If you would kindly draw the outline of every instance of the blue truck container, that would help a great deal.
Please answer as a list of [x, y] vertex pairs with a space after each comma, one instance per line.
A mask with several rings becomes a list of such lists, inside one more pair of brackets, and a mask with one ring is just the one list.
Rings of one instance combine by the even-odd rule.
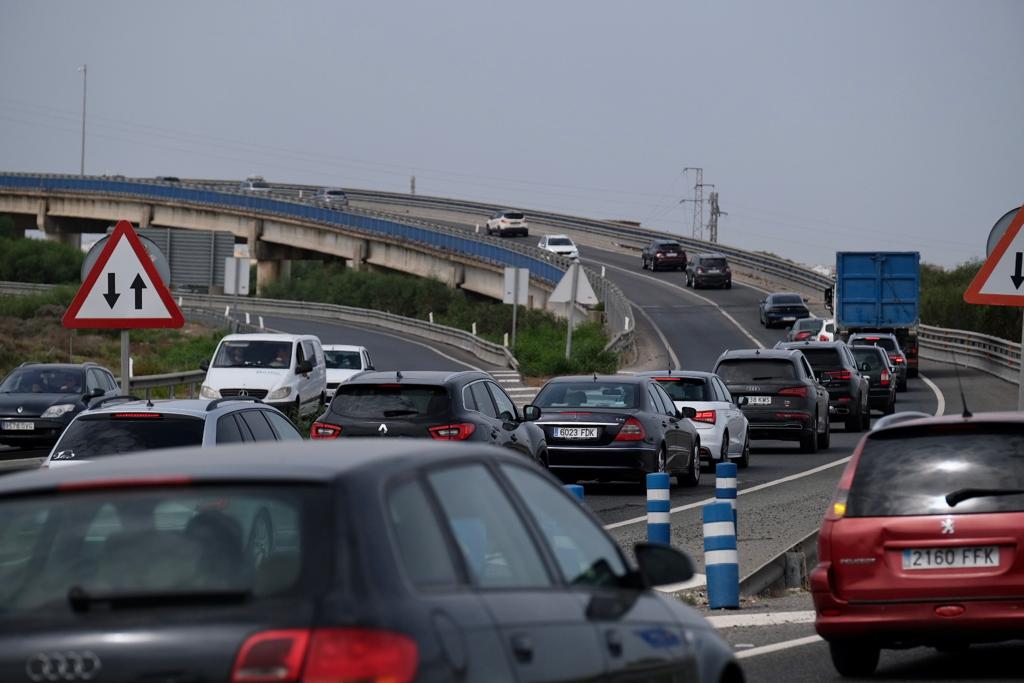
[[844, 339], [854, 332], [891, 332], [895, 334], [905, 354], [908, 365], [908, 377], [918, 376], [918, 327], [920, 320], [920, 252], [836, 252], [836, 280], [834, 290], [834, 312], [838, 328]]

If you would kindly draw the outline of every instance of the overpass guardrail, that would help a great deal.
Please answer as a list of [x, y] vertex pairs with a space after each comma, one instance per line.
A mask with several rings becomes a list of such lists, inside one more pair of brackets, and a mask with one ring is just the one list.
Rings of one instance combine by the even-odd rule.
[[1021, 355], [1021, 344], [1001, 338], [970, 331], [943, 328], [926, 325], [919, 325], [919, 356], [926, 359], [974, 368], [1015, 384], [1019, 382]]

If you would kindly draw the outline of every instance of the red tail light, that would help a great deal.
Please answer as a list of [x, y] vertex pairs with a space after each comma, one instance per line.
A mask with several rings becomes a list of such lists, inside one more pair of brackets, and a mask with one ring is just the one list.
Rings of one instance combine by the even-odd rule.
[[905, 362], [905, 358], [901, 355], [892, 355], [894, 356], [890, 356], [890, 360], [897, 364], [901, 364]]
[[882, 386], [888, 386], [891, 382], [891, 377], [888, 371], [882, 370], [880, 382]]
[[716, 424], [716, 410], [708, 410], [706, 411], [698, 411], [692, 420], [711, 424]]
[[806, 340], [812, 333], [804, 331], [802, 332], [797, 332], [793, 340], [798, 341]]
[[826, 376], [833, 380], [850, 380], [852, 376], [851, 372], [848, 370], [843, 370], [839, 371], [825, 372]]
[[646, 436], [645, 431], [641, 423], [635, 417], [631, 417], [626, 420], [615, 439], [617, 441], [642, 441]]
[[342, 431], [342, 427], [327, 423], [317, 421], [312, 424], [310, 434], [311, 439], [334, 439], [339, 437]]
[[453, 424], [443, 425], [428, 428], [432, 438], [436, 440], [449, 440], [460, 441], [468, 439], [475, 432], [475, 425], [471, 423], [457, 423]]
[[248, 638], [239, 652], [232, 671], [232, 683], [289, 683], [301, 680], [306, 683], [354, 682], [379, 683], [407, 683], [414, 678], [418, 664], [418, 649], [415, 641], [405, 635], [377, 630], [357, 628], [326, 628], [313, 630], [295, 629], [260, 632]]
[[778, 393], [781, 396], [792, 396], [804, 398], [807, 396], [807, 388], [803, 386], [797, 387], [788, 387], [780, 389]]
[[829, 341], [829, 339], [827, 335], [824, 334], [820, 334], [818, 340], [821, 341]]
[[702, 267], [698, 267], [695, 271], [699, 274], [703, 274], [705, 271], [706, 270]]

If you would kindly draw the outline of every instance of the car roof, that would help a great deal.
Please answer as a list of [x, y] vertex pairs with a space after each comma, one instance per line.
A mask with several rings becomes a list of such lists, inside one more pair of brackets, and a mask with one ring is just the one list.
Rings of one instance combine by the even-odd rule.
[[310, 335], [279, 333], [237, 333], [224, 336], [222, 341], [294, 341], [314, 339], [320, 340], [314, 335]]
[[677, 377], [694, 378], [709, 379], [716, 376], [715, 373], [703, 371], [685, 370], [668, 370], [664, 371], [646, 371], [634, 373], [639, 376], [658, 378], [667, 377]]
[[[92, 415], [130, 412], [135, 413], [153, 413], [170, 414], [205, 418], [211, 415], [216, 415], [237, 410], [258, 407], [273, 409], [272, 407], [255, 400], [233, 399], [155, 399], [151, 400], [138, 400], [108, 403], [95, 408], [89, 409], [82, 414]], [[214, 409], [209, 409], [210, 404], [215, 404]]]
[[548, 238], [560, 238], [569, 239], [571, 242], [571, 238], [568, 235], [564, 234], [552, 234], [545, 236]]
[[839, 341], [829, 341], [808, 340], [804, 341], [781, 341], [777, 343], [777, 347], [781, 349], [790, 349], [817, 348], [834, 348], [845, 345], [845, 342]]
[[725, 254], [718, 252], [707, 252], [698, 255], [698, 258], [704, 259], [705, 258], [723, 258], [723, 259], [727, 258]]
[[13, 369], [28, 368], [38, 369], [73, 370], [83, 370], [91, 368], [107, 369], [95, 363], [87, 362], [80, 364], [58, 363], [26, 362]]
[[886, 338], [897, 339], [896, 334], [889, 332], [860, 332], [858, 333], [854, 333], [849, 336], [850, 339], [861, 338]]
[[460, 378], [471, 379], [481, 378], [494, 379], [491, 375], [482, 371], [469, 370], [465, 371], [400, 371], [372, 371], [359, 374], [348, 381], [345, 385], [360, 384], [397, 383], [405, 382], [415, 384], [444, 384]]
[[105, 457], [81, 467], [66, 467], [16, 473], [0, 478], [0, 496], [67, 487], [79, 484], [95, 487], [101, 482], [130, 482], [135, 486], [148, 480], [156, 484], [166, 479], [170, 486], [181, 482], [173, 480], [183, 477], [196, 482], [327, 483], [349, 474], [363, 474], [382, 478], [412, 467], [441, 462], [485, 459], [513, 463], [524, 461], [507, 449], [481, 444], [465, 444], [417, 439], [352, 439], [329, 442], [289, 442], [287, 453], [283, 455], [280, 442], [261, 442], [219, 446], [214, 449], [197, 447], [171, 449]]
[[749, 349], [727, 350], [719, 357], [718, 361], [729, 359], [756, 359], [760, 358], [775, 359], [782, 359], [791, 360], [796, 359], [801, 352], [796, 349], [777, 348], [775, 349]]
[[569, 375], [556, 377], [549, 380], [546, 384], [577, 382], [605, 383], [610, 382], [616, 383], [637, 384], [650, 379], [649, 376], [637, 374], [635, 375], [616, 375]]
[[882, 427], [871, 431], [868, 438], [872, 438], [879, 434], [884, 434], [888, 436], [896, 436], [901, 429], [910, 432], [919, 432], [921, 428], [932, 426], [951, 425], [1013, 425], [1024, 426], [1024, 412], [1016, 411], [1002, 411], [998, 412], [983, 412], [972, 414], [968, 417], [958, 414], [912, 418], [897, 422], [891, 425]]
[[772, 292], [768, 294], [769, 297], [782, 296], [794, 296], [799, 297], [803, 302], [803, 297], [799, 293], [791, 291], [779, 291], [777, 292]]
[[359, 351], [366, 350], [365, 346], [353, 345], [331, 344], [322, 345], [323, 350], [328, 351]]

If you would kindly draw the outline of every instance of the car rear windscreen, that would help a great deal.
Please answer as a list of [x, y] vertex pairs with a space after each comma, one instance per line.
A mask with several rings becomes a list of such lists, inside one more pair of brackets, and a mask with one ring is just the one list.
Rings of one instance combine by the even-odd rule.
[[719, 364], [715, 371], [725, 383], [744, 383], [796, 379], [797, 375], [793, 363], [788, 360], [780, 359], [737, 358], [724, 360]]
[[678, 243], [672, 242], [664, 242], [656, 244], [656, 248], [659, 250], [666, 251], [682, 251], [681, 247]]
[[82, 623], [91, 611], [130, 610], [138, 615], [157, 609], [186, 609], [176, 602], [184, 599], [197, 614], [204, 614], [220, 605], [235, 605], [260, 598], [313, 595], [323, 581], [323, 571], [306, 556], [319, 547], [325, 547], [323, 557], [331, 557], [329, 535], [322, 521], [331, 514], [326, 487], [304, 485], [242, 486], [216, 484], [202, 487], [116, 487], [0, 500], [0, 620], [45, 614]]
[[869, 371], [878, 371], [886, 368], [886, 363], [882, 358], [878, 350], [871, 347], [853, 347], [853, 353], [858, 365], [867, 363]]
[[698, 402], [713, 401], [707, 381], [703, 378], [691, 377], [667, 378], [657, 378], [658, 383], [668, 394], [673, 401], [687, 401]]
[[449, 412], [449, 396], [446, 388], [442, 386], [406, 384], [367, 384], [341, 385], [330, 405], [330, 410], [333, 414], [346, 418], [358, 420], [373, 420], [394, 419], [407, 420], [432, 419], [444, 416]]
[[799, 348], [814, 369], [831, 369], [841, 367], [842, 363], [839, 353], [835, 348]]
[[795, 331], [817, 331], [821, 326], [821, 320], [814, 318], [805, 318], [797, 321], [792, 328]]
[[714, 268], [723, 269], [727, 267], [726, 259], [722, 258], [716, 258], [705, 258], [701, 260], [701, 266], [708, 268]]
[[512, 220], [523, 220], [525, 217], [523, 213], [519, 212], [506, 212], [502, 214], [505, 219]]
[[205, 422], [202, 418], [161, 414], [153, 412], [138, 413], [82, 415], [68, 426], [59, 439], [53, 451], [53, 459], [62, 461], [85, 460], [106, 456], [141, 451], [202, 445]]
[[535, 399], [534, 404], [544, 408], [615, 408], [630, 409], [638, 406], [637, 395], [640, 385], [629, 383], [588, 381], [590, 382], [559, 382], [549, 383]]
[[1002, 427], [984, 426], [971, 430], [938, 428], [910, 430], [910, 436], [903, 430], [881, 431], [867, 439], [857, 465], [847, 500], [846, 517], [859, 517], [958, 514], [1024, 511], [1024, 493], [1009, 495], [980, 495], [966, 499], [954, 506], [947, 504], [946, 496], [959, 490], [976, 489], [976, 493], [1024, 490], [1024, 434], [1019, 424]]
[[851, 344], [858, 345], [875, 345], [886, 350], [888, 352], [895, 352], [897, 345], [893, 339], [885, 337], [873, 338], [861, 337], [853, 340]]
[[771, 303], [777, 305], [803, 305], [804, 303], [802, 299], [799, 295], [773, 295]]

